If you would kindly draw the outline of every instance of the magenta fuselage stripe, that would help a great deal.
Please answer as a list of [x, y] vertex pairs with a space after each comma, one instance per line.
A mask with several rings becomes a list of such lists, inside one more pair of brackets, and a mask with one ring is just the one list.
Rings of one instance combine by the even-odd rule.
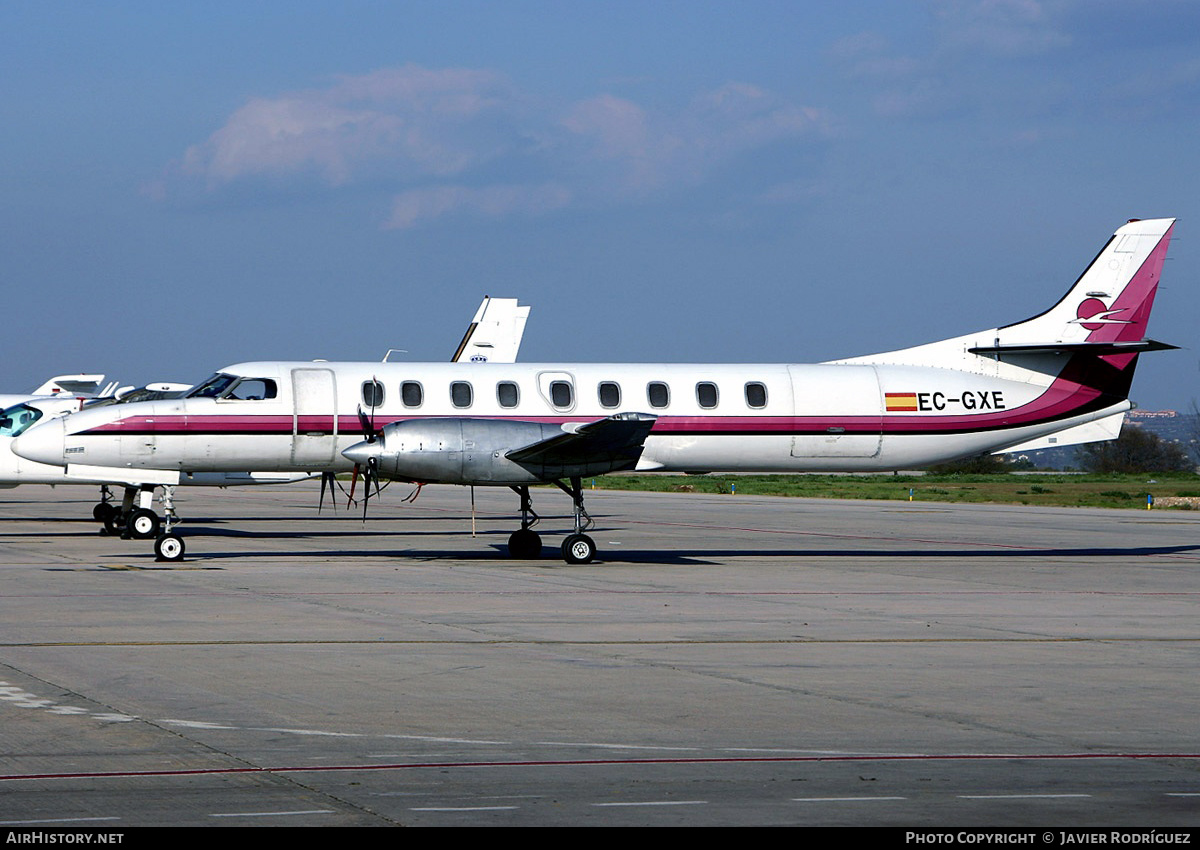
[[[1079, 415], [1108, 407], [1120, 399], [1101, 400], [1098, 393], [1090, 393], [1088, 398], [1069, 398], [1034, 409], [1022, 408], [969, 415], [896, 415], [841, 417], [765, 416], [761, 417], [731, 417], [663, 416], [654, 424], [651, 434], [662, 436], [708, 435], [713, 436], [768, 436], [827, 435], [833, 427], [848, 435], [892, 435], [951, 434], [969, 431], [1004, 430], [1040, 424]], [[180, 435], [185, 436], [233, 435], [254, 436], [291, 436], [295, 433], [333, 433], [333, 417], [303, 418], [294, 429], [291, 417], [225, 416], [158, 416], [154, 422], [123, 420], [83, 432], [82, 436]], [[554, 424], [591, 421], [594, 417], [558, 417], [480, 416], [499, 421], [521, 421]], [[357, 416], [339, 416], [336, 430], [342, 435], [360, 433]], [[447, 417], [409, 416], [388, 421], [414, 420]]]

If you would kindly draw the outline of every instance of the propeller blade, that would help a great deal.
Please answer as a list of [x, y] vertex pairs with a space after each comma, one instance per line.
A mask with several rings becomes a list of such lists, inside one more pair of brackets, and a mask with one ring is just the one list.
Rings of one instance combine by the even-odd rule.
[[[374, 429], [373, 423], [364, 411], [361, 405], [358, 406], [358, 417], [360, 422], [360, 426], [364, 437], [368, 443], [373, 443], [377, 440], [377, 435]], [[373, 407], [372, 409], [372, 419], [373, 417]]]
[[371, 492], [372, 482], [376, 487], [376, 492], [378, 495], [378, 462], [376, 457], [372, 456], [367, 461], [364, 476], [363, 519], [364, 525], [366, 519], [368, 506]]
[[352, 477], [350, 491], [349, 489], [347, 508], [349, 508], [354, 502], [354, 494], [357, 482], [360, 472], [360, 465], [355, 464]]
[[[323, 508], [323, 503], [327, 488], [331, 494], [334, 486], [335, 476], [332, 472], [327, 471], [322, 473], [321, 478], [321, 487], [318, 513], [320, 514]], [[336, 512], [336, 501], [331, 499], [331, 504]]]

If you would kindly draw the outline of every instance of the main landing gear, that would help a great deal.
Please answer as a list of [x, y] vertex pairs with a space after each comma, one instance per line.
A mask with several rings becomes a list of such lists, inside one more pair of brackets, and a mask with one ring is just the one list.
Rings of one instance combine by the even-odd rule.
[[[597, 554], [596, 543], [585, 532], [593, 526], [594, 522], [584, 509], [580, 477], [571, 477], [569, 486], [560, 480], [554, 480], [555, 485], [571, 496], [573, 501], [574, 531], [561, 544], [561, 554], [567, 564], [585, 564], [591, 562]], [[528, 485], [510, 487], [521, 497], [521, 528], [511, 535], [508, 542], [509, 556], [516, 559], [534, 559], [540, 557], [542, 548], [540, 535], [531, 528], [541, 519], [532, 508]]]
[[181, 537], [173, 531], [173, 527], [180, 522], [173, 505], [174, 486], [164, 486], [162, 496], [163, 518], [152, 509], [154, 494], [154, 485], [146, 485], [139, 488], [125, 487], [121, 505], [115, 504], [108, 485], [101, 485], [101, 501], [93, 508], [93, 517], [103, 525], [101, 533], [119, 537], [123, 539], [155, 539], [154, 548], [157, 561], [177, 561], [183, 558], [185, 546]]

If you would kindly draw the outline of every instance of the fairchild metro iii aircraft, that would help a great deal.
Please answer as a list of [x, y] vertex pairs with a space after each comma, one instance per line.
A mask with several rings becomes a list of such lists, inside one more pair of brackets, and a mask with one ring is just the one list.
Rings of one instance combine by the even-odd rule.
[[1105, 439], [1120, 429], [1138, 353], [1171, 347], [1146, 338], [1146, 328], [1175, 220], [1130, 221], [1120, 227], [1059, 303], [1031, 319], [908, 349], [818, 364], [471, 364], [255, 362], [226, 367], [181, 399], [83, 411], [24, 433], [13, 445], [17, 454], [40, 462], [93, 469], [117, 467], [176, 477], [187, 472], [251, 469], [283, 471], [361, 470], [371, 480], [509, 486], [520, 495], [521, 525], [508, 541], [512, 557], [535, 557], [541, 549], [528, 487], [552, 481], [574, 499], [575, 528], [561, 546], [567, 562], [588, 562], [596, 552], [583, 502], [580, 478], [622, 470], [757, 472], [906, 470], [984, 453]]

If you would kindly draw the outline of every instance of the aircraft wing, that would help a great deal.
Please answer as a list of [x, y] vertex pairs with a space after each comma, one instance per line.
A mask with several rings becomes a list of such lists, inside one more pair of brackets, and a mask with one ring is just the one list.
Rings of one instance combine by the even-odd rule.
[[645, 441], [658, 417], [649, 414], [628, 412], [617, 414], [603, 419], [575, 426], [569, 431], [508, 452], [506, 457], [544, 480], [594, 475], [634, 468], [641, 456]]

